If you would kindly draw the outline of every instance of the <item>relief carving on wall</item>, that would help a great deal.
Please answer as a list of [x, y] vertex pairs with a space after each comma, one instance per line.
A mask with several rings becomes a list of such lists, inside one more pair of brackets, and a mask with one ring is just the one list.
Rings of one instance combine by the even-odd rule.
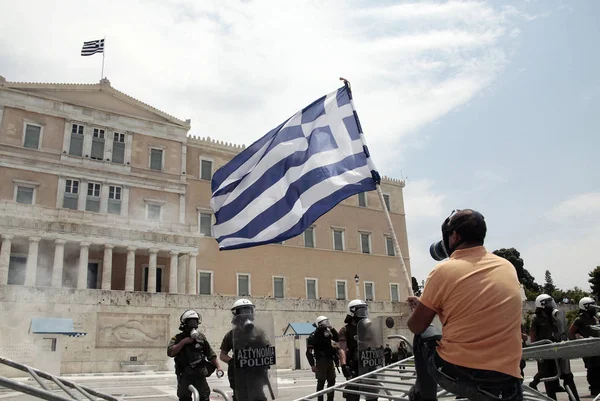
[[168, 343], [167, 331], [169, 315], [151, 315], [124, 313], [97, 313], [96, 348], [165, 348]]

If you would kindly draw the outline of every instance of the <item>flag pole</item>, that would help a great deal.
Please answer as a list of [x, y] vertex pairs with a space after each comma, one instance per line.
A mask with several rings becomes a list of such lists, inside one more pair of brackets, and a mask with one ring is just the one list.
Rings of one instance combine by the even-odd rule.
[[[382, 209], [386, 218], [387, 224], [392, 236], [392, 240], [395, 253], [398, 256], [400, 263], [401, 274], [404, 276], [405, 288], [407, 296], [413, 296], [414, 294], [412, 290], [412, 280], [408, 273], [395, 231], [394, 229], [389, 211], [386, 206], [383, 192], [379, 183], [377, 183], [376, 187]], [[351, 89], [350, 84], [348, 80], [342, 77], [338, 78], [343, 82], [350, 92]], [[351, 94], [350, 96], [351, 102], [353, 102]]]
[[102, 63], [101, 80], [104, 78], [104, 67], [106, 47], [106, 37], [104, 37], [103, 42], [103, 48], [102, 55], [103, 53]]

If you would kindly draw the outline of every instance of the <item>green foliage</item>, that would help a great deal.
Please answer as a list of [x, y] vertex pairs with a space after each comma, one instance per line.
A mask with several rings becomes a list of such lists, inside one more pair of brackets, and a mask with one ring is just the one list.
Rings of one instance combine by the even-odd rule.
[[412, 289], [415, 296], [419, 296], [421, 295], [421, 291], [417, 280], [415, 277], [412, 277]]
[[528, 334], [530, 332], [532, 317], [534, 314], [534, 312], [532, 311], [527, 311], [525, 315], [524, 324], [525, 329]]
[[[524, 262], [519, 253], [515, 248], [503, 248], [492, 252], [496, 255], [506, 259], [515, 267], [519, 281], [522, 283], [526, 291], [528, 300], [534, 300], [537, 295], [539, 295], [541, 288], [535, 281], [534, 277], [524, 268]], [[533, 293], [537, 293], [534, 297]], [[531, 295], [532, 299], [529, 299]]]
[[574, 321], [579, 315], [579, 311], [578, 309], [576, 310], [568, 311], [565, 315], [567, 322], [567, 327], [570, 327]]
[[589, 272], [589, 277], [590, 277], [588, 281], [590, 284], [591, 291], [593, 295], [594, 295], [596, 299], [600, 299], [600, 266], [597, 266], [593, 271]]
[[553, 282], [553, 280], [551, 274], [549, 270], [545, 270], [545, 283], [543, 287], [543, 290], [545, 294], [552, 295], [557, 289]]

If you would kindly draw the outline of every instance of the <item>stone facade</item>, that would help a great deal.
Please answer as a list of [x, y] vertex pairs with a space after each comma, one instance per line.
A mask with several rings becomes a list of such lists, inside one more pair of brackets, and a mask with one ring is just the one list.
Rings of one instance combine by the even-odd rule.
[[[218, 316], [220, 328], [229, 318], [229, 305], [236, 296], [248, 296], [275, 314], [280, 313], [280, 325], [298, 321], [311, 321], [319, 311], [341, 311], [349, 298], [366, 298], [383, 311], [393, 311], [406, 296], [408, 284], [404, 278], [377, 193], [371, 192], [348, 198], [315, 222], [305, 234], [278, 244], [221, 253], [211, 231], [214, 217], [210, 208], [212, 174], [245, 147], [188, 135], [192, 122], [174, 117], [114, 89], [106, 79], [91, 85], [22, 83], [8, 82], [0, 76], [0, 307], [14, 315], [3, 317], [16, 322], [16, 311], [28, 311], [34, 304], [39, 317], [72, 317], [91, 334], [85, 340], [67, 339], [62, 368], [65, 372], [118, 370], [126, 348], [142, 359], [162, 367], [165, 362], [164, 351], [153, 347], [166, 341], [165, 326], [170, 331], [177, 327], [174, 323], [184, 307], [207, 307], [208, 319]], [[381, 186], [408, 273], [410, 268], [403, 196], [404, 181], [385, 177]], [[27, 334], [26, 321], [1, 332], [0, 349], [15, 351], [10, 339]], [[140, 340], [147, 346], [113, 347], [114, 338]], [[150, 325], [161, 333], [146, 333], [141, 328]], [[285, 313], [297, 303], [302, 313]], [[107, 365], [98, 366], [103, 354]], [[130, 313], [139, 314], [137, 321]]]

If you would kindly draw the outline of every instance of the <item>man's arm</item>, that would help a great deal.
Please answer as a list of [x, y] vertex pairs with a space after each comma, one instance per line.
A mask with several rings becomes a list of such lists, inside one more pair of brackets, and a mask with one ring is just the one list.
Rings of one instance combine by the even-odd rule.
[[420, 334], [426, 330], [432, 322], [436, 314], [436, 312], [430, 309], [424, 305], [420, 302], [418, 297], [409, 297], [408, 300], [409, 305], [411, 308], [412, 312], [407, 322], [408, 328], [415, 334]]
[[177, 343], [175, 343], [177, 337], [173, 337], [167, 349], [167, 355], [170, 357], [175, 357], [182, 349], [185, 345], [193, 343], [194, 339], [190, 337], [186, 337]]
[[568, 338], [572, 340], [575, 339], [580, 339], [584, 338], [579, 332], [579, 323], [577, 318], [570, 327], [568, 335]]

